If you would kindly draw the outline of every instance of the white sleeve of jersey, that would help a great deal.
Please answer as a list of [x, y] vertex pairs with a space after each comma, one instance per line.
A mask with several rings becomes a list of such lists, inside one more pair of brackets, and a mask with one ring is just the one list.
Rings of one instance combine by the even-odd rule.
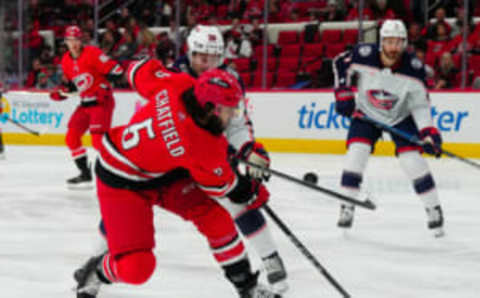
[[413, 81], [410, 87], [409, 98], [408, 104], [412, 116], [416, 124], [419, 131], [426, 127], [433, 126], [433, 123], [431, 115], [429, 98], [427, 89], [424, 86], [420, 81]]
[[246, 100], [242, 100], [239, 104], [239, 109], [238, 113], [230, 122], [226, 129], [225, 134], [230, 145], [232, 145], [237, 151], [241, 149], [243, 145], [249, 142], [254, 141], [253, 130], [251, 122], [249, 118], [246, 104]]

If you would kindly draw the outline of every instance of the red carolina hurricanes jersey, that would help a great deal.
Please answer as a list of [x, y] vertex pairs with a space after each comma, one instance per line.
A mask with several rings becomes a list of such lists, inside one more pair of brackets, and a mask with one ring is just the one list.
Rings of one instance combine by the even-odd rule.
[[100, 86], [105, 88], [111, 86], [105, 76], [110, 73], [114, 74], [117, 72], [120, 74], [122, 70], [121, 66], [115, 61], [111, 59], [98, 48], [94, 46], [84, 46], [84, 47], [79, 57], [75, 59], [71, 56], [70, 52], [65, 53], [62, 59], [61, 63], [64, 74], [66, 78], [74, 83], [78, 90], [81, 97], [93, 97]]
[[99, 178], [106, 183], [114, 187], [138, 189], [157, 187], [173, 179], [177, 179], [182, 171], [187, 172], [194, 179], [203, 190], [213, 197], [223, 197], [236, 185], [237, 179], [227, 160], [227, 150], [228, 144], [224, 136], [214, 136], [206, 130], [198, 126], [187, 112], [181, 97], [182, 93], [193, 86], [195, 81], [190, 75], [183, 73], [171, 73], [157, 60], [143, 60], [130, 66], [127, 73], [130, 84], [141, 95], [150, 101], [135, 113], [127, 125], [110, 130], [103, 138], [99, 159], [96, 165], [96, 171]]

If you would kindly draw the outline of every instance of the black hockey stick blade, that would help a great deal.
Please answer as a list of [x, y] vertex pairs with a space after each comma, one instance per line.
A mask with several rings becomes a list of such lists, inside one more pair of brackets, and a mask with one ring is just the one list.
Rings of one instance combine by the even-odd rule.
[[290, 240], [293, 244], [307, 259], [328, 281], [337, 291], [341, 293], [344, 298], [350, 298], [351, 296], [325, 268], [321, 264], [316, 258], [308, 249], [293, 233], [288, 227], [266, 203], [263, 208], [270, 217]]
[[7, 120], [11, 123], [22, 129], [27, 132], [36, 136], [40, 136], [42, 133], [40, 132], [27, 127], [20, 123], [16, 121], [15, 121], [9, 117], [7, 117]]
[[266, 168], [250, 162], [246, 161], [242, 159], [238, 159], [238, 161], [252, 167], [271, 173], [271, 174], [284, 179], [290, 181], [294, 183], [300, 184], [309, 188], [323, 193], [342, 201], [350, 203], [357, 206], [372, 210], [376, 210], [376, 205], [372, 201], [367, 198], [364, 202], [351, 197], [347, 196], [335, 191], [322, 187], [292, 176], [278, 171], [270, 168]]
[[[424, 144], [417, 136], [409, 134], [401, 130], [378, 121], [367, 116], [363, 115], [358, 119], [371, 123], [379, 128], [396, 135], [418, 146], [423, 146]], [[480, 164], [469, 159], [460, 156], [456, 154], [443, 149], [439, 148], [441, 153], [451, 158], [453, 158], [463, 162], [480, 170]]]

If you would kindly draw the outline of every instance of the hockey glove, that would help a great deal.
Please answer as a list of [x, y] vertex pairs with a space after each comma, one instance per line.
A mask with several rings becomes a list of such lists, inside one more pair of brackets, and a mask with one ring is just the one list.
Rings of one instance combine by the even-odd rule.
[[68, 98], [68, 93], [69, 91], [67, 87], [64, 86], [60, 86], [55, 89], [49, 94], [51, 99], [55, 101], [62, 101]]
[[350, 117], [352, 114], [355, 108], [355, 103], [354, 99], [355, 99], [353, 91], [350, 87], [341, 87], [334, 90], [335, 97], [336, 101], [335, 107], [337, 113], [343, 116]]
[[260, 182], [256, 180], [252, 180], [252, 187], [256, 189], [253, 191], [253, 195], [251, 198], [248, 202], [247, 209], [250, 210], [258, 209], [267, 203], [269, 199], [270, 195], [270, 194], [266, 187]]
[[438, 158], [439, 157], [441, 156], [442, 150], [441, 151], [442, 140], [441, 136], [437, 128], [433, 127], [426, 127], [420, 131], [419, 136], [423, 144], [422, 146], [424, 151], [429, 154], [434, 155]]
[[[260, 142], [250, 142], [245, 145], [241, 149], [239, 154], [242, 159], [254, 164], [260, 166], [264, 168], [269, 168], [270, 164], [270, 159], [268, 153]], [[270, 173], [261, 169], [248, 166], [247, 165], [246, 170], [247, 176], [251, 178], [257, 179], [261, 181], [263, 180], [268, 181], [270, 177]]]

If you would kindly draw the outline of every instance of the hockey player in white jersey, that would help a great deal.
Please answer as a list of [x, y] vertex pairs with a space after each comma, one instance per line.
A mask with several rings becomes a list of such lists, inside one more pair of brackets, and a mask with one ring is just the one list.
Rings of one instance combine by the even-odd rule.
[[[253, 210], [246, 212], [241, 206], [229, 203], [226, 199], [218, 201], [233, 217], [237, 226], [261, 258], [267, 274], [267, 279], [277, 293], [283, 293], [289, 288], [286, 281], [287, 275], [283, 262], [279, 254], [264, 216], [259, 210]], [[192, 29], [187, 39], [187, 56], [179, 59], [173, 66], [179, 71], [186, 72], [195, 78], [211, 68], [219, 68], [227, 71], [235, 76], [244, 90], [244, 85], [238, 73], [224, 63], [224, 42], [221, 32], [217, 27], [199, 25]], [[247, 99], [240, 100], [238, 113], [230, 122], [225, 132], [228, 141], [233, 155], [264, 167], [268, 167], [270, 163], [269, 155], [261, 143], [257, 142], [254, 137], [252, 123], [248, 116]], [[265, 181], [269, 179], [269, 174], [257, 169], [249, 167], [246, 173], [252, 177]]]
[[[339, 54], [334, 60], [336, 110], [341, 115], [352, 117], [347, 139], [348, 150], [341, 179], [341, 186], [345, 193], [352, 196], [358, 196], [367, 161], [382, 131], [372, 124], [362, 120], [360, 116], [364, 115], [413, 135], [417, 135], [424, 143], [423, 148], [410, 143], [395, 135], [390, 134], [396, 147], [396, 155], [404, 171], [413, 184], [414, 189], [424, 205], [428, 220], [427, 224], [437, 238], [443, 235], [443, 213], [433, 178], [427, 163], [421, 156], [422, 152], [438, 156], [442, 140], [439, 131], [433, 126], [428, 92], [425, 86], [425, 66], [412, 54], [405, 51], [407, 43], [407, 34], [404, 24], [399, 20], [386, 20], [380, 30], [380, 45], [368, 44], [357, 45], [353, 50]], [[354, 206], [342, 204], [338, 226], [344, 228], [351, 228], [354, 217]], [[351, 88], [352, 76], [356, 76], [358, 93], [356, 98]]]

